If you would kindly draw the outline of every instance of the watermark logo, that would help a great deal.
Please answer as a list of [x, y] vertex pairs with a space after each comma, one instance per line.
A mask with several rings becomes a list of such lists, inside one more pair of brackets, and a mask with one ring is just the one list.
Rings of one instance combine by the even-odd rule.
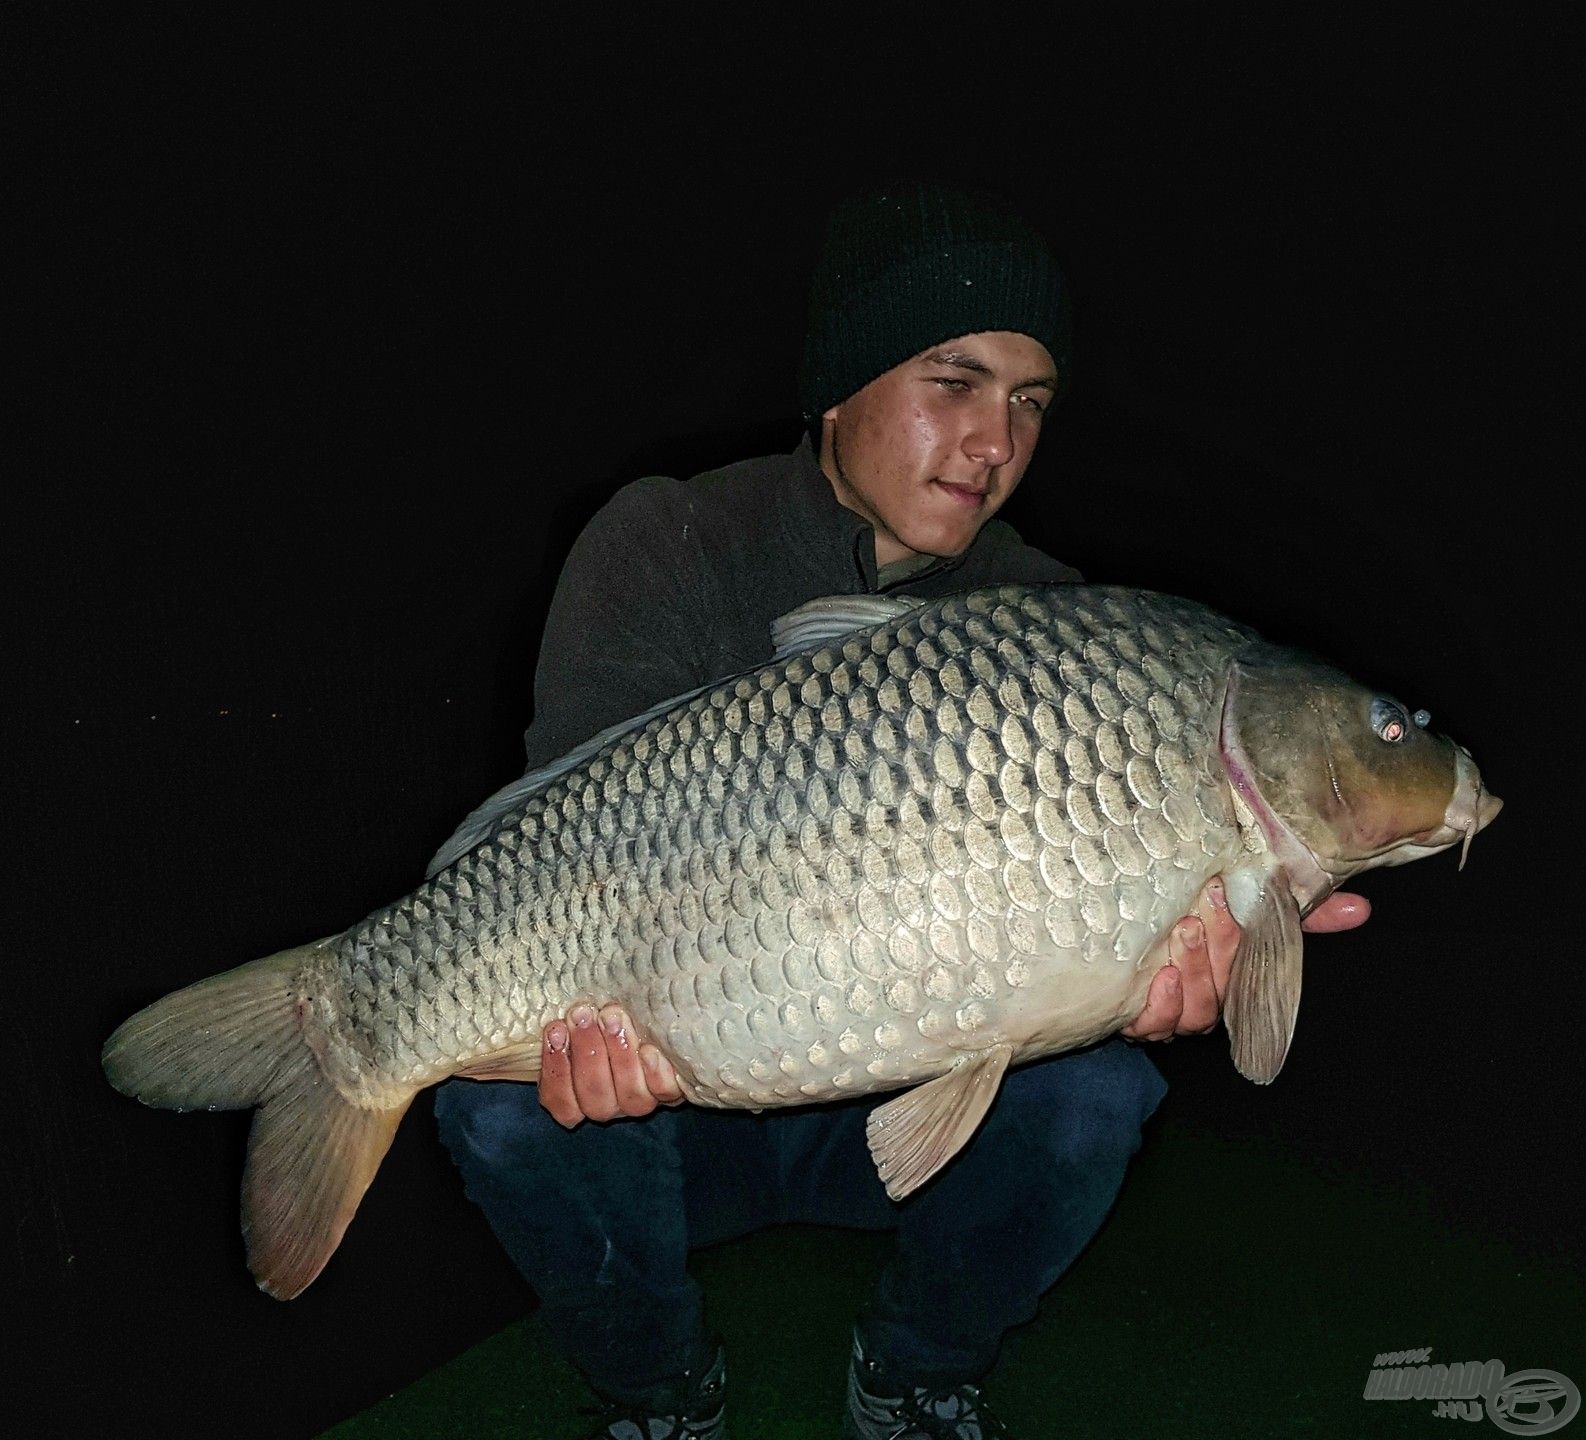
[[1479, 1422], [1483, 1417], [1508, 1434], [1543, 1436], [1560, 1430], [1574, 1418], [1582, 1406], [1579, 1388], [1568, 1378], [1551, 1370], [1535, 1368], [1507, 1373], [1501, 1360], [1431, 1363], [1431, 1348], [1377, 1354], [1367, 1379], [1363, 1397], [1368, 1400], [1431, 1400], [1435, 1417]]

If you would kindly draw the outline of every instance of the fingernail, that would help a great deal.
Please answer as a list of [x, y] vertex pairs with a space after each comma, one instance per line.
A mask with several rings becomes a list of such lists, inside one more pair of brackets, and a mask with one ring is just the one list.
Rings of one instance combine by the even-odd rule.
[[569, 1038], [565, 1026], [557, 1024], [551, 1027], [549, 1033], [549, 1043], [552, 1050], [557, 1053], [567, 1053]]
[[578, 1005], [569, 1014], [569, 1018], [574, 1025], [579, 1028], [586, 1028], [592, 1024], [595, 1017], [593, 1009], [587, 1005]]
[[626, 1038], [623, 1025], [623, 1016], [619, 1013], [613, 1013], [602, 1016], [602, 1027], [607, 1034], [626, 1043]]
[[642, 1055], [642, 1062], [646, 1070], [654, 1071], [659, 1069], [659, 1054], [653, 1050], [646, 1050]]
[[1218, 909], [1227, 909], [1227, 904], [1225, 890], [1223, 884], [1220, 880], [1215, 880], [1208, 885], [1207, 892], [1213, 906]]
[[1177, 928], [1178, 937], [1185, 946], [1193, 948], [1199, 944], [1200, 940], [1199, 927], [1192, 922], [1187, 921], [1180, 924]]

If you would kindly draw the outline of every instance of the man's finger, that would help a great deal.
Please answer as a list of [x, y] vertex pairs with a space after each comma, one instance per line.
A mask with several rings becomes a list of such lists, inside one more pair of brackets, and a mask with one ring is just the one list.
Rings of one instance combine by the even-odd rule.
[[684, 1103], [685, 1098], [677, 1079], [675, 1069], [665, 1055], [654, 1044], [644, 1043], [639, 1048], [640, 1057], [645, 1070], [646, 1082], [650, 1092], [661, 1105], [674, 1106]]
[[1135, 1020], [1121, 1032], [1127, 1038], [1140, 1040], [1165, 1041], [1172, 1038], [1183, 1008], [1183, 991], [1179, 971], [1171, 965], [1165, 965], [1158, 970], [1150, 985], [1145, 1006]]
[[588, 1119], [606, 1122], [619, 1114], [611, 1067], [603, 1032], [597, 1023], [593, 1005], [580, 1003], [567, 1013], [570, 1024], [570, 1052], [573, 1091], [579, 1108]]
[[635, 1117], [649, 1115], [656, 1107], [656, 1101], [650, 1092], [634, 1039], [631, 1022], [619, 1005], [608, 1005], [601, 1010], [599, 1017], [600, 1026], [605, 1036], [605, 1043], [618, 1108], [622, 1114]]
[[1322, 901], [1301, 923], [1302, 930], [1312, 933], [1331, 933], [1354, 928], [1364, 923], [1371, 913], [1371, 903], [1363, 896], [1347, 892], [1336, 892]]
[[1241, 937], [1241, 929], [1229, 911], [1223, 879], [1219, 876], [1208, 882], [1198, 899], [1195, 912], [1201, 920], [1205, 931], [1205, 942], [1220, 1015]]
[[573, 1093], [568, 1047], [569, 1039], [567, 1025], [559, 1020], [550, 1023], [543, 1030], [541, 1072], [537, 1087], [539, 1103], [559, 1123], [570, 1130], [585, 1118]]
[[1219, 998], [1213, 979], [1204, 926], [1197, 915], [1182, 918], [1174, 927], [1169, 944], [1170, 961], [1182, 974], [1182, 1008], [1174, 1033], [1204, 1033], [1215, 1027], [1219, 1012]]

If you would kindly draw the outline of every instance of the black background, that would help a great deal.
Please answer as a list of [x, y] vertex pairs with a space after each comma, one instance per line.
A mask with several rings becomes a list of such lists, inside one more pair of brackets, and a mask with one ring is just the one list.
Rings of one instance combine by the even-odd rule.
[[[998, 187], [1052, 234], [1078, 296], [1077, 376], [1007, 517], [1086, 576], [1188, 593], [1389, 687], [1471, 748], [1507, 808], [1457, 880], [1449, 857], [1363, 880], [1378, 912], [1358, 935], [1313, 940], [1296, 1049], [1272, 1090], [1237, 1081], [1221, 1036], [1152, 1050], [1175, 1085], [1162, 1121], [1257, 1135], [1400, 1187], [1472, 1237], [1500, 1236], [1556, 1267], [1579, 1266], [1580, 1031], [1575, 924], [1581, 827], [1577, 455], [1565, 425], [1578, 393], [1577, 37], [1543, 8], [1456, 27], [1425, 17], [1270, 26], [1202, 7], [1079, 34], [1035, 12], [913, 8], [872, 24], [817, 13], [637, 26], [615, 11], [574, 35], [527, 20], [417, 27], [373, 11], [364, 33], [278, 17], [10, 20], [24, 112], [8, 228], [29, 257], [8, 276], [17, 311], [6, 573], [7, 1161], [23, 1344], [10, 1351], [68, 1435], [112, 1415], [121, 1434], [311, 1435], [504, 1325], [528, 1303], [416, 1107], [337, 1257], [306, 1296], [284, 1307], [259, 1296], [244, 1270], [235, 1212], [246, 1120], [143, 1112], [103, 1084], [97, 1047], [132, 1009], [196, 977], [336, 930], [409, 889], [461, 813], [518, 770], [542, 614], [570, 539], [614, 487], [644, 472], [686, 473], [793, 444], [803, 288], [825, 207], [850, 187], [901, 171]], [[1259, 1224], [1252, 1210], [1196, 1223]]]

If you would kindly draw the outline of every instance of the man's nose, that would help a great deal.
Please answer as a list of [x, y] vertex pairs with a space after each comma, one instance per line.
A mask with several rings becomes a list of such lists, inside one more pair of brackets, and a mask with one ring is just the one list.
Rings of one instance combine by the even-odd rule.
[[963, 447], [967, 457], [982, 465], [994, 467], [1006, 464], [1013, 457], [1013, 443], [1010, 414], [1005, 404], [978, 406], [973, 425], [966, 434]]

